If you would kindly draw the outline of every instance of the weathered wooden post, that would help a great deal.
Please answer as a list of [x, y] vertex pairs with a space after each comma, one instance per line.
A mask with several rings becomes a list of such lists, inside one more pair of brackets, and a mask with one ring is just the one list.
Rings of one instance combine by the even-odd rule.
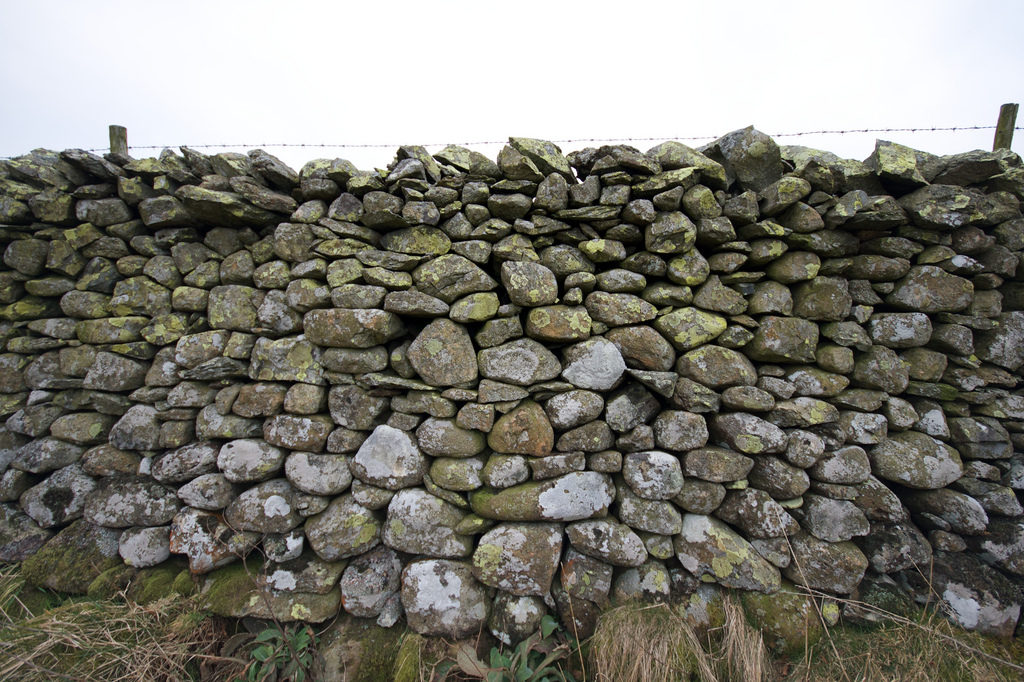
[[109, 125], [109, 131], [110, 153], [115, 155], [124, 156], [128, 156], [127, 133], [126, 127], [118, 125]]
[[1019, 103], [1006, 103], [1001, 106], [994, 139], [993, 147], [993, 151], [1000, 149], [1011, 149], [1013, 134], [1017, 115], [1019, 107]]

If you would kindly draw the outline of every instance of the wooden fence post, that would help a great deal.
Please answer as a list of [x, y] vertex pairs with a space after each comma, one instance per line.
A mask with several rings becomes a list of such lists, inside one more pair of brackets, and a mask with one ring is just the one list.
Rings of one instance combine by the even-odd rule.
[[109, 125], [109, 131], [110, 153], [115, 155], [124, 156], [128, 156], [127, 131], [126, 127], [118, 125]]
[[993, 151], [1000, 149], [1011, 149], [1012, 141], [1016, 119], [1019, 107], [1019, 103], [1006, 103], [1001, 106], [994, 139], [993, 147]]

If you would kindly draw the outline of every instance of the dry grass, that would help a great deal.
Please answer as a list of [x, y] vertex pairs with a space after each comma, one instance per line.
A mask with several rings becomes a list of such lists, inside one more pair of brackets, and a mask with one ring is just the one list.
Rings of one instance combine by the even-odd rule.
[[88, 602], [70, 603], [3, 628], [0, 634], [0, 679], [36, 680], [72, 679], [111, 682], [134, 680], [182, 680], [196, 677], [203, 654], [217, 648], [221, 637], [211, 620], [184, 612], [168, 600], [163, 600], [146, 607], [110, 602]]
[[749, 682], [761, 682], [772, 678], [771, 660], [761, 634], [748, 623], [742, 608], [733, 598], [727, 598], [724, 602], [724, 621], [718, 646], [720, 653], [715, 657], [721, 680], [743, 680]]
[[0, 679], [26, 681], [63, 680], [115, 682], [144, 680], [163, 681], [197, 679], [216, 680], [229, 679], [242, 668], [240, 664], [214, 656], [226, 634], [224, 624], [197, 612], [190, 601], [181, 597], [164, 599], [145, 606], [114, 600], [68, 601], [36, 615], [18, 595], [23, 588], [15, 569], [0, 570]]
[[594, 671], [593, 680], [601, 682], [660, 682], [680, 680], [699, 680], [703, 682], [728, 682], [734, 680], [754, 682], [771, 679], [773, 669], [760, 634], [747, 623], [741, 607], [729, 598], [724, 605], [724, 624], [708, 633], [705, 637], [698, 635], [689, 622], [668, 605], [628, 603], [603, 613], [594, 635], [589, 641], [590, 663]]
[[963, 630], [952, 624], [934, 610], [920, 612], [915, 620], [889, 614], [883, 616], [884, 622], [876, 627], [866, 628], [848, 625], [840, 628], [832, 628], [813, 650], [799, 663], [792, 665], [781, 662], [778, 667], [785, 680], [818, 681], [844, 680], [858, 682], [897, 680], [915, 682], [942, 680], [973, 682], [1014, 682], [1024, 678], [1024, 642], [1017, 640], [1003, 640]]
[[[700, 639], [689, 625], [664, 604], [646, 605], [638, 603], [628, 603], [607, 611], [601, 616], [597, 629], [589, 642], [590, 660], [594, 680], [604, 682], [614, 681], [661, 682], [667, 680], [688, 679], [698, 666], [696, 653], [701, 651]], [[700, 661], [708, 665], [702, 656]]]
[[724, 601], [724, 624], [700, 637], [671, 606], [630, 603], [606, 611], [589, 643], [589, 661], [595, 681], [640, 682], [696, 680], [703, 682], [762, 681], [867, 682], [890, 681], [929, 682], [935, 680], [973, 682], [1015, 682], [1024, 678], [1024, 641], [999, 639], [961, 630], [933, 610], [919, 612], [915, 620], [879, 611], [883, 624], [869, 628], [848, 625], [827, 629], [824, 637], [798, 660], [771, 660], [759, 632], [749, 625], [739, 604], [729, 597]]

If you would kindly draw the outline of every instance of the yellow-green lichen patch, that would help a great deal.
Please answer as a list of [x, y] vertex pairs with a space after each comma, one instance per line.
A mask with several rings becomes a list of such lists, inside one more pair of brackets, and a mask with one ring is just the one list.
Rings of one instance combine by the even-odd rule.
[[498, 569], [502, 562], [502, 547], [492, 544], [480, 544], [474, 553], [473, 558], [473, 565], [481, 572], [487, 574], [492, 573]]
[[728, 325], [726, 319], [720, 316], [691, 307], [677, 309], [658, 318], [655, 323], [655, 328], [667, 337], [674, 347], [680, 351], [687, 351], [714, 340], [725, 331]]
[[778, 569], [762, 558], [749, 543], [723, 522], [713, 517], [696, 514], [685, 514], [682, 531], [673, 539], [677, 557], [684, 568], [705, 581], [714, 581], [725, 587], [756, 591], [771, 594], [779, 589], [781, 579]]
[[735, 445], [741, 452], [750, 453], [758, 453], [764, 450], [764, 441], [759, 437], [752, 434], [738, 434], [735, 439]]

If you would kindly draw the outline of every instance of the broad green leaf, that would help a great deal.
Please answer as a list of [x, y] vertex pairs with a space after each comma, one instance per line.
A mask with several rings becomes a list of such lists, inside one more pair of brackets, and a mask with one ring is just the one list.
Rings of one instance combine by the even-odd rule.
[[553, 631], [557, 629], [558, 625], [557, 621], [549, 614], [546, 614], [541, 621], [541, 629], [542, 637], [545, 639], [549, 637]]
[[267, 642], [280, 639], [280, 634], [278, 631], [271, 629], [266, 629], [257, 634], [255, 638], [255, 642]]
[[490, 654], [490, 663], [492, 668], [500, 668], [507, 667], [511, 661], [511, 659], [507, 657], [496, 647], [492, 647]]

